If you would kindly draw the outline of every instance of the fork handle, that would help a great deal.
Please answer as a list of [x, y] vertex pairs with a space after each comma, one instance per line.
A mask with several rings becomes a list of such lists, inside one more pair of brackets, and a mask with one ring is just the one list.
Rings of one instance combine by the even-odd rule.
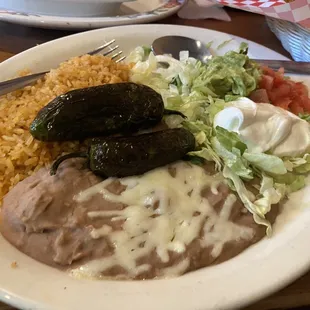
[[264, 65], [276, 70], [282, 67], [284, 68], [285, 72], [289, 73], [310, 74], [310, 62], [299, 62], [283, 60], [273, 60], [255, 59], [256, 62], [262, 65]]
[[44, 72], [42, 72], [21, 77], [2, 82], [0, 84], [0, 96], [4, 95], [8, 93], [22, 88], [26, 86], [30, 85], [45, 75], [48, 71]]

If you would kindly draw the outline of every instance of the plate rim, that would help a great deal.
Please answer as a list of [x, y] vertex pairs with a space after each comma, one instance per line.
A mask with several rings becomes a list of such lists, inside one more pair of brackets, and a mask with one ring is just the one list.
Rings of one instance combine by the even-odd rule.
[[[140, 24], [135, 24], [131, 25], [121, 25], [109, 28], [103, 28], [87, 30], [79, 33], [75, 33], [36, 45], [16, 54], [0, 63], [0, 67], [13, 64], [16, 60], [20, 58], [37, 49], [45, 48], [45, 47], [54, 45], [56, 43], [79, 36], [83, 35], [86, 33], [94, 33], [104, 31], [109, 31], [112, 29], [116, 31], [126, 28], [127, 29], [138, 27], [142, 27], [146, 29], [149, 28], [154, 28], [155, 26], [151, 24], [142, 25]], [[228, 35], [232, 38], [240, 41], [244, 41], [254, 46], [254, 48], [261, 47], [269, 53], [273, 53], [276, 57], [275, 59], [280, 60], [290, 60], [289, 58], [281, 54], [262, 44], [253, 41], [246, 38], [216, 30], [204, 28], [193, 26], [166, 24], [162, 24], [157, 24], [156, 27], [161, 28], [172, 28], [170, 29], [176, 28], [194, 30], [200, 30], [204, 31], [205, 30], [212, 33], [217, 34], [223, 34]], [[0, 76], [0, 81], [2, 80]]]
[[116, 16], [90, 17], [70, 17], [47, 15], [39, 14], [41, 15], [18, 12], [2, 9], [0, 7], [0, 21], [5, 21], [11, 23], [20, 24], [42, 28], [69, 29], [93, 29], [101, 27], [117, 26], [149, 22], [159, 20], [167, 17], [179, 11], [189, 0], [166, 0], [153, 10], [138, 13]]
[[[16, 60], [24, 57], [35, 49], [46, 48], [60, 41], [69, 40], [67, 38], [84, 36], [90, 33], [110, 31], [118, 31], [126, 28], [128, 29], [138, 27], [146, 29], [150, 27], [154, 27], [154, 25], [132, 25], [130, 26], [122, 26], [106, 29], [102, 29], [94, 30], [72, 35], [57, 39], [32, 48], [25, 51], [7, 60], [0, 64], [0, 69], [4, 66], [10, 65], [12, 63]], [[245, 300], [234, 306], [243, 306], [249, 303], [257, 300], [266, 295], [268, 289], [268, 295], [278, 290], [297, 278], [309, 268], [310, 264], [310, 254], [307, 262], [303, 264], [302, 268], [299, 268], [297, 272], [295, 271], [293, 275], [288, 276], [283, 278], [280, 284], [278, 282], [277, 286], [270, 290], [270, 288], [265, 288], [265, 290], [262, 290], [251, 297], [251, 301]], [[9, 293], [0, 287], [0, 300], [4, 301], [4, 302], [13, 304], [15, 306], [20, 306], [19, 301], [25, 301], [24, 297], [21, 298], [16, 296], [14, 293]], [[201, 28], [187, 26], [171, 25], [167, 25], [163, 24], [161, 25], [157, 25], [161, 28], [168, 28], [172, 29], [175, 28], [186, 29], [189, 31], [194, 29], [201, 32], [207, 31], [216, 34], [218, 33], [223, 34], [228, 34], [219, 31]], [[287, 57], [275, 52], [268, 48], [264, 46], [248, 40], [236, 36], [230, 35], [229, 36], [250, 42], [263, 48], [268, 51], [275, 53], [282, 59]], [[17, 304], [9, 301], [5, 298], [5, 294], [6, 295], [16, 299]], [[176, 279], [180, 279], [191, 278], [191, 276], [185, 275], [185, 276]], [[235, 257], [227, 262], [235, 261]], [[28, 305], [34, 306], [30, 302], [28, 299]], [[37, 302], [36, 304], [38, 308], [39, 307]], [[192, 276], [195, 272], [191, 273]], [[306, 230], [306, 227], [303, 228]], [[310, 231], [309, 227], [308, 232]], [[213, 267], [217, 268], [218, 266]]]

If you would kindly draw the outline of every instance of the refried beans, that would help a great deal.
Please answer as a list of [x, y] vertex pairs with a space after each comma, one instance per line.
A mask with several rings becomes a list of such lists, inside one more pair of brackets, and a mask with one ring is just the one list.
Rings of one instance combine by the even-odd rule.
[[[1, 214], [2, 219], [0, 227], [1, 232], [8, 241], [22, 252], [43, 263], [69, 272], [78, 277], [120, 279], [147, 279], [178, 276], [187, 272], [225, 261], [235, 256], [265, 236], [265, 227], [257, 225], [236, 194], [230, 189], [221, 175], [216, 173], [212, 164], [202, 167], [183, 162], [178, 162], [171, 165], [153, 170], [143, 175], [120, 179], [112, 178], [104, 180], [96, 176], [86, 168], [83, 160], [68, 160], [62, 164], [55, 176], [50, 176], [48, 169], [44, 168], [16, 185], [4, 198]], [[277, 213], [275, 205], [268, 217], [272, 223]]]

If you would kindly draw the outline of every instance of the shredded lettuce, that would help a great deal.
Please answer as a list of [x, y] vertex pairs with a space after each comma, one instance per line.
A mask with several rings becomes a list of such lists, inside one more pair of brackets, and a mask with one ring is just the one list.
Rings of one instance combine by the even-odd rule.
[[196, 157], [200, 157], [206, 160], [215, 162], [216, 167], [219, 171], [222, 166], [222, 160], [212, 147], [210, 139], [211, 139], [213, 130], [211, 126], [209, 126], [203, 122], [199, 120], [195, 122], [186, 121], [182, 123], [183, 127], [187, 129], [193, 133], [196, 139], [198, 146], [198, 150], [188, 153], [189, 156]]
[[241, 42], [239, 49], [238, 53], [239, 52], [241, 54], [247, 55], [248, 51], [248, 44], [244, 42]]
[[215, 115], [225, 108], [226, 106], [227, 108], [227, 104], [224, 100], [218, 99], [214, 99], [211, 97], [210, 99], [209, 97], [210, 105], [206, 108], [206, 112], [208, 115], [209, 119], [209, 123], [212, 124], [213, 124], [213, 122]]
[[285, 160], [285, 163], [287, 167], [289, 167], [288, 171], [292, 171], [299, 174], [305, 174], [310, 172], [310, 154], [306, 154], [301, 158], [290, 158]]
[[[252, 153], [247, 150], [247, 146], [242, 142], [236, 133], [227, 131], [225, 128], [217, 127], [211, 130], [207, 125], [207, 131], [208, 141], [211, 141], [211, 151], [208, 149], [202, 149], [192, 153], [198, 156], [208, 159], [216, 157], [218, 162], [222, 162], [221, 167], [225, 178], [229, 179], [232, 183], [232, 187], [238, 194], [244, 205], [253, 215], [255, 222], [267, 226], [266, 232], [269, 236], [272, 231], [271, 226], [265, 216], [270, 210], [272, 205], [277, 203], [286, 195], [292, 192], [296, 191], [305, 186], [305, 176], [287, 171], [287, 163], [290, 162], [292, 170], [303, 172], [310, 170], [310, 155], [305, 155], [304, 158], [285, 160], [273, 155], [261, 153]], [[253, 194], [248, 191], [244, 182], [257, 178], [262, 181], [258, 187], [259, 195], [253, 198]], [[206, 130], [203, 125], [199, 129]], [[214, 156], [209, 155], [213, 152], [215, 152]]]
[[232, 147], [230, 151], [223, 146], [216, 137], [212, 137], [211, 144], [213, 149], [220, 158], [224, 161], [225, 165], [231, 169], [235, 174], [244, 179], [249, 180], [253, 179], [253, 175], [252, 171], [247, 164], [247, 162], [243, 160], [240, 150], [238, 148]]
[[286, 186], [286, 190], [287, 194], [297, 191], [305, 186], [305, 175], [300, 175], [288, 172], [284, 175], [273, 175], [273, 178], [277, 183], [282, 184]]
[[212, 47], [214, 41], [212, 40], [213, 41], [209, 41], [205, 46], [208, 50], [209, 49]]
[[149, 55], [152, 51], [151, 47], [147, 46], [142, 46], [144, 52], [144, 56], [146, 57], [150, 56]]
[[[248, 47], [247, 43], [242, 43], [238, 51], [229, 51], [223, 56], [213, 56], [206, 64], [188, 56], [188, 52], [182, 50], [179, 61], [167, 55], [154, 56], [150, 49], [146, 47], [138, 47], [128, 56], [128, 61], [135, 63], [131, 71], [131, 81], [147, 85], [161, 94], [166, 108], [179, 111], [186, 115], [186, 120], [176, 115], [165, 116], [165, 122], [170, 127], [184, 127], [194, 134], [196, 141], [196, 150], [187, 154], [189, 158], [194, 164], [201, 164], [205, 160], [214, 162], [217, 170], [222, 172], [228, 184], [238, 195], [246, 208], [251, 212], [256, 223], [266, 226], [268, 236], [271, 232], [271, 226], [266, 217], [272, 205], [278, 203], [284, 196], [305, 186], [305, 174], [310, 172], [310, 153], [298, 158], [280, 158], [271, 154], [250, 152], [246, 144], [241, 141], [238, 134], [219, 127], [214, 128], [213, 121], [216, 114], [226, 107], [230, 105], [230, 101], [247, 96], [256, 88], [261, 75], [261, 71], [256, 63], [250, 60], [247, 55]], [[255, 181], [255, 187], [259, 193], [255, 195], [247, 189], [249, 180]], [[304, 119], [310, 122], [310, 115], [300, 115]], [[227, 42], [223, 42], [218, 48], [224, 46]], [[166, 63], [165, 67], [160, 65]]]
[[231, 95], [236, 96], [248, 96], [252, 91], [256, 89], [259, 76], [259, 70], [254, 67], [247, 67], [250, 62], [248, 56], [232, 51], [230, 51], [223, 56], [215, 56], [205, 65], [200, 67], [200, 75], [193, 81], [193, 89], [200, 91], [205, 94], [220, 98], [225, 99], [225, 96]]
[[[195, 121], [198, 113], [202, 111], [196, 108], [201, 105], [204, 110], [211, 103], [209, 98], [216, 99], [231, 100], [242, 96], [246, 96], [256, 89], [260, 72], [249, 60], [248, 56], [231, 51], [222, 56], [214, 56], [205, 64], [195, 59], [190, 57], [186, 54], [182, 54], [182, 60], [178, 60], [166, 55], [162, 55], [154, 56], [152, 52], [148, 54], [149, 50], [142, 47], [136, 49], [128, 56], [128, 61], [134, 61], [135, 64], [131, 71], [132, 73], [130, 78], [133, 82], [140, 83], [150, 86], [162, 95], [167, 108], [177, 108], [178, 105], [183, 113]], [[163, 68], [158, 65], [161, 62], [167, 63], [169, 68]]]
[[249, 180], [253, 179], [253, 173], [248, 164], [244, 159], [242, 155], [246, 148], [246, 145], [242, 142], [240, 140], [237, 134], [228, 131], [220, 127], [216, 127], [215, 131], [215, 135], [211, 139], [211, 144], [213, 149], [216, 153], [223, 161], [227, 167], [228, 167], [237, 175], [245, 179]]
[[283, 175], [287, 173], [287, 170], [284, 163], [282, 159], [276, 156], [262, 153], [252, 153], [246, 152], [242, 155], [248, 162], [262, 171], [272, 174]]
[[266, 180], [262, 179], [261, 187], [260, 192], [261, 198], [256, 199], [252, 200], [252, 193], [248, 191], [243, 182], [241, 178], [228, 167], [226, 165], [223, 170], [223, 176], [231, 180], [241, 200], [246, 208], [251, 212], [256, 223], [263, 225], [267, 227], [266, 232], [267, 236], [271, 235], [272, 231], [270, 222], [266, 219], [265, 215], [270, 211], [272, 204], [278, 203], [283, 197], [284, 193], [282, 187], [275, 188], [271, 177]]
[[232, 41], [234, 40], [232, 39], [228, 39], [230, 40], [227, 40], [218, 45], [217, 50], [222, 49], [224, 47]]
[[234, 132], [230, 132], [227, 130], [221, 127], [217, 126], [216, 129], [216, 137], [218, 140], [227, 150], [232, 151], [233, 148], [235, 148], [239, 149], [241, 155], [243, 154], [247, 147], [245, 143], [241, 142], [241, 141], [238, 135]]
[[305, 121], [310, 122], [310, 114], [308, 113], [300, 113], [298, 116], [302, 119], [307, 120]]

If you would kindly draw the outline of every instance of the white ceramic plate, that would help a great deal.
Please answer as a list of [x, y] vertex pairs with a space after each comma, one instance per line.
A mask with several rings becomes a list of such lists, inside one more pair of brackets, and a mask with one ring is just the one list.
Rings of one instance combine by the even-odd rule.
[[[310, 208], [303, 208], [310, 204], [310, 186], [304, 190], [295, 194], [282, 215], [278, 217], [274, 235], [270, 240], [263, 240], [236, 257], [217, 266], [201, 269], [178, 278], [164, 280], [136, 281], [129, 282], [77, 280], [64, 273], [37, 262], [19, 252], [0, 236], [0, 300], [23, 309], [83, 310], [87, 309], [98, 310], [125, 310], [129, 309], [140, 310], [181, 310], [232, 309], [241, 307], [278, 290], [297, 278], [310, 266], [309, 238], [310, 232]], [[219, 32], [198, 28], [167, 25], [134, 25], [136, 26], [117, 27], [92, 31], [64, 38], [41, 45], [24, 52], [0, 64], [1, 79], [10, 78], [22, 69], [29, 68], [36, 72], [54, 67], [60, 62], [71, 56], [78, 55], [93, 49], [102, 43], [103, 39], [109, 40], [115, 38], [126, 54], [136, 46], [150, 44], [157, 37], [170, 34], [188, 36], [207, 42], [213, 40], [215, 46], [230, 38], [230, 36]], [[260, 45], [249, 42], [251, 58], [284, 59], [286, 58]], [[241, 38], [237, 38], [219, 52], [223, 53], [228, 49], [238, 47]], [[12, 261], [18, 262], [18, 268], [10, 268]], [[298, 76], [297, 79], [305, 79], [310, 87], [310, 78]]]
[[4, 21], [17, 24], [41, 28], [81, 30], [100, 28], [114, 26], [145, 23], [153, 22], [167, 17], [175, 13], [185, 4], [186, 0], [139, 0], [132, 2], [123, 4], [118, 15], [117, 16], [103, 17], [69, 17], [53, 16], [29, 14], [25, 12], [8, 11], [0, 8], [0, 21]]
[[83, 17], [104, 16], [108, 16], [117, 15], [118, 12], [122, 3], [136, 0], [16, 0], [12, 1], [4, 0], [0, 0], [0, 8], [10, 11], [15, 11], [29, 13], [31, 14], [65, 16], [77, 17], [78, 16]]

